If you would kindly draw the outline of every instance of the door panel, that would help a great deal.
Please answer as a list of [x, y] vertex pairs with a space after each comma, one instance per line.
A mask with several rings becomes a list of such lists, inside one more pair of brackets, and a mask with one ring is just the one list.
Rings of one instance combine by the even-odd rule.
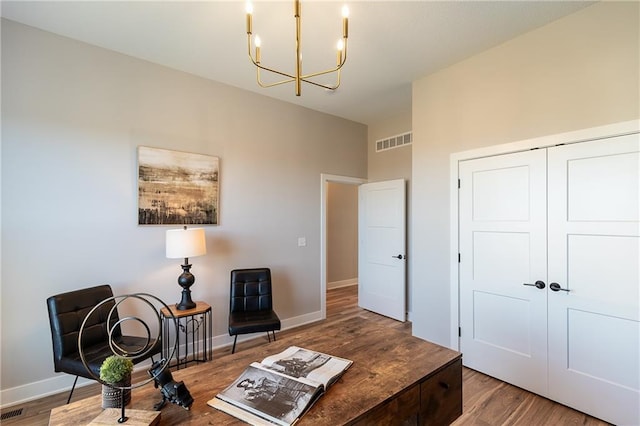
[[460, 187], [459, 199], [460, 207], [460, 316], [461, 334], [460, 345], [465, 365], [543, 395], [547, 390], [546, 301], [546, 290], [522, 284], [532, 284], [539, 280], [546, 281], [546, 155], [544, 151], [537, 150], [497, 157], [492, 157], [461, 162], [459, 167]]
[[[472, 261], [473, 279], [482, 282], [502, 283], [507, 286], [511, 283], [520, 281], [525, 282], [530, 275], [531, 244], [529, 232], [473, 232], [473, 257]], [[495, 268], [495, 265], [501, 265], [500, 269]]]
[[[638, 283], [640, 279], [637, 260], [640, 256], [640, 238], [632, 236], [582, 235], [567, 235], [567, 284], [574, 294], [588, 294], [590, 299], [618, 305], [623, 305], [627, 303], [627, 299], [639, 300], [640, 296]], [[615, 285], [602, 285], [605, 283], [615, 283]], [[593, 259], [599, 259], [595, 263]]]
[[[528, 329], [531, 322], [530, 304], [528, 300], [491, 293], [476, 291], [473, 297], [473, 308], [474, 316], [473, 339], [497, 349], [508, 351], [521, 356], [528, 357], [531, 352], [532, 343], [530, 334], [521, 331]], [[509, 322], [505, 323], [505, 318], [510, 318]]]
[[566, 160], [568, 195], [568, 218], [570, 222], [585, 221], [602, 222], [625, 221], [637, 221], [639, 209], [638, 198], [638, 181], [629, 178], [637, 174], [639, 158], [637, 152], [625, 152], [614, 154], [600, 154], [596, 157], [579, 158]]
[[[640, 377], [637, 363], [633, 364], [634, 356], [639, 345], [639, 331], [637, 322], [594, 312], [587, 312], [569, 308], [567, 321], [569, 350], [567, 356], [567, 367], [572, 373], [608, 381], [622, 387], [633, 389], [638, 389]], [[620, 362], [631, 367], [630, 369], [621, 369], [616, 365]], [[618, 334], [628, 336], [628, 339], [620, 339]], [[606, 360], [616, 360], [610, 363]], [[614, 329], [617, 333], [611, 333]]]
[[406, 243], [405, 218], [405, 180], [397, 180], [364, 184], [359, 186], [359, 254], [358, 258], [359, 288], [358, 300], [361, 307], [401, 321], [405, 321], [406, 311], [406, 275], [405, 252]]
[[552, 148], [548, 149], [549, 209], [549, 279], [568, 291], [549, 292], [549, 394], [552, 399], [616, 424], [640, 424], [640, 232], [639, 194], [640, 190], [640, 140], [637, 134]]
[[[483, 170], [476, 170], [473, 174], [473, 221], [528, 221], [530, 208], [529, 191], [520, 191], [521, 188], [528, 186], [529, 178], [529, 166], [523, 166]], [[505, 200], [510, 200], [506, 204]]]

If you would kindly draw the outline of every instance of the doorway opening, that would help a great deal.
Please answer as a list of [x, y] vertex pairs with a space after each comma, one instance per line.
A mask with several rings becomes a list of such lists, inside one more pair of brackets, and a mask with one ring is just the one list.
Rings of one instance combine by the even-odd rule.
[[[326, 319], [326, 304], [328, 284], [330, 282], [337, 286], [342, 284], [348, 285], [350, 280], [355, 277], [349, 277], [343, 280], [336, 280], [335, 275], [330, 277], [329, 271], [330, 259], [337, 254], [335, 248], [331, 248], [329, 221], [329, 217], [338, 217], [334, 209], [339, 208], [335, 204], [330, 202], [330, 192], [332, 187], [339, 190], [342, 196], [353, 192], [355, 199], [356, 211], [356, 224], [357, 222], [357, 186], [367, 182], [367, 179], [335, 175], [321, 174], [321, 248], [320, 253], [321, 257], [320, 261], [321, 281], [320, 295], [321, 303], [321, 313], [322, 319]], [[357, 263], [357, 240], [356, 238], [355, 257]], [[352, 204], [349, 200], [351, 196], [347, 195], [347, 203]], [[357, 226], [355, 231], [357, 236]], [[355, 191], [348, 191], [352, 189]]]

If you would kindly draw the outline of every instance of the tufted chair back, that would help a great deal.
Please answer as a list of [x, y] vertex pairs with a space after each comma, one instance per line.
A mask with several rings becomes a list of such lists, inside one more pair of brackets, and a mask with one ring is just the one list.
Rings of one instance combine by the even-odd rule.
[[232, 270], [231, 275], [231, 291], [230, 312], [236, 312], [267, 311], [272, 310], [272, 290], [270, 269], [266, 268], [257, 268], [255, 269]]
[[[78, 348], [78, 338], [80, 329], [87, 314], [97, 305], [106, 299], [113, 297], [113, 291], [109, 285], [101, 285], [93, 287], [86, 288], [51, 296], [46, 300], [49, 316], [53, 351], [54, 371], [68, 373], [76, 376], [67, 403], [70, 401], [78, 376], [90, 379], [94, 379], [82, 362]], [[99, 376], [99, 369], [105, 358], [113, 354], [109, 345], [108, 330], [119, 321], [117, 310], [112, 313], [110, 326], [106, 322], [115, 301], [111, 300], [105, 303], [89, 317], [83, 331], [81, 344], [86, 362], [95, 376]], [[123, 336], [120, 327], [116, 326], [113, 330], [112, 339], [123, 348], [140, 348], [145, 346], [147, 339], [135, 336]], [[156, 340], [151, 351], [144, 356], [132, 359], [135, 364], [162, 351], [160, 341]]]
[[[73, 291], [49, 297], [47, 301], [53, 348], [54, 368], [56, 372], [69, 372], [70, 369], [74, 370], [72, 360], [79, 358], [78, 339], [80, 328], [85, 317], [98, 303], [113, 296], [112, 288], [108, 285], [101, 285], [94, 287]], [[111, 302], [105, 304], [89, 318], [89, 322], [85, 326], [83, 334], [83, 347], [88, 348], [108, 342], [107, 323], [108, 312], [115, 303]], [[84, 371], [73, 372], [85, 377], [88, 372]], [[115, 323], [119, 320], [115, 311], [112, 319]], [[115, 334], [119, 336], [120, 332], [118, 327]]]
[[270, 331], [275, 341], [275, 330], [281, 330], [281, 321], [273, 309], [273, 303], [271, 273], [270, 268], [254, 268], [252, 269], [236, 269], [231, 272], [229, 323], [229, 335], [235, 336], [232, 350], [234, 354], [238, 335], [260, 332], [267, 332], [267, 337], [271, 340]]

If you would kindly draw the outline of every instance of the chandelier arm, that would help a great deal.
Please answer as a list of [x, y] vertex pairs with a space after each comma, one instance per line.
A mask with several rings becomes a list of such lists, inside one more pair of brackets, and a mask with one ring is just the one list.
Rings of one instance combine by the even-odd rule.
[[[248, 56], [250, 60], [256, 68], [257, 80], [258, 83], [261, 87], [266, 88], [290, 82], [295, 81], [296, 77], [292, 75], [276, 70], [264, 66], [259, 63], [256, 58], [252, 55], [251, 50], [251, 33], [247, 32], [248, 49]], [[263, 83], [260, 78], [260, 69], [287, 77], [287, 79], [278, 82], [267, 84]]]
[[256, 66], [259, 70], [260, 69], [274, 73], [280, 75], [287, 77], [290, 79], [296, 80], [295, 79], [296, 77], [287, 73], [272, 69], [264, 66], [260, 64], [256, 64]]
[[249, 31], [247, 34], [247, 38], [248, 54], [249, 58], [253, 64], [257, 66], [257, 64], [251, 52], [251, 34]]
[[331, 73], [340, 71], [346, 62], [347, 56], [347, 47], [346, 40], [345, 38], [344, 51], [344, 55], [340, 63], [335, 67], [334, 68], [322, 71], [304, 75], [303, 75], [299, 77], [303, 80], [317, 76]]
[[329, 90], [335, 90], [339, 87], [341, 82], [340, 75], [340, 70], [338, 70], [337, 75], [336, 84], [332, 86], [327, 85], [312, 81], [305, 78], [301, 79], [303, 82], [317, 86]]
[[340, 71], [342, 67], [342, 65], [331, 69], [327, 70], [309, 74], [305, 75], [302, 75], [300, 78], [303, 80], [314, 77]]
[[338, 68], [342, 68], [342, 66], [346, 63], [347, 57], [347, 50], [348, 42], [347, 44], [347, 39], [345, 36], [343, 44], [343, 49], [344, 55], [341, 62], [337, 67]]
[[287, 83], [295, 81], [295, 79], [293, 78], [287, 79], [272, 83], [263, 83], [260, 78], [259, 73], [259, 71], [257, 71], [257, 82], [260, 87], [264, 88], [268, 88]]
[[268, 88], [280, 85], [291, 82], [296, 81], [292, 79], [290, 80], [285, 80], [273, 83], [265, 84], [258, 80], [258, 85], [263, 88]]

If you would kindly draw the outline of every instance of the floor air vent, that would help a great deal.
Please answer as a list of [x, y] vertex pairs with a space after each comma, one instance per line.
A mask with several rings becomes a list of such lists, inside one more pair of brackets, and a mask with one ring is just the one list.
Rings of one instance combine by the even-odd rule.
[[396, 148], [403, 146], [408, 145], [412, 143], [412, 132], [407, 132], [402, 134], [379, 140], [376, 141], [376, 152], [378, 152]]
[[16, 417], [22, 415], [23, 409], [24, 408], [20, 408], [3, 413], [0, 416], [0, 420], [5, 420]]

